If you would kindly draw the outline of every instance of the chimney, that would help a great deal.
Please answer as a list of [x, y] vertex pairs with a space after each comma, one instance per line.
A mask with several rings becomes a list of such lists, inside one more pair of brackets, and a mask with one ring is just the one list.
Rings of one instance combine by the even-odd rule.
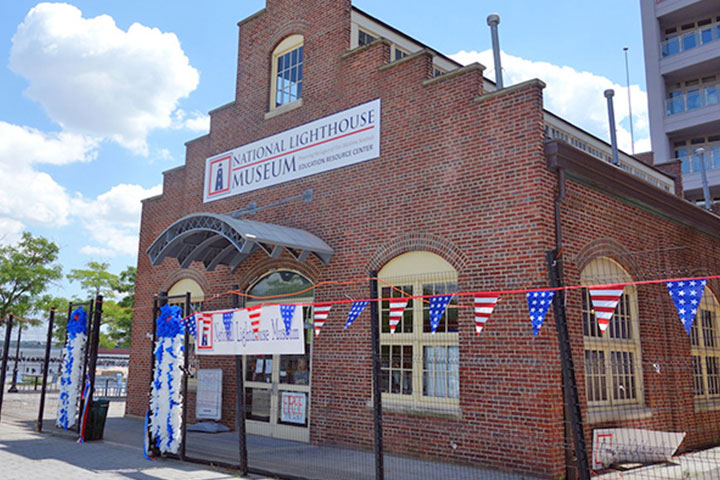
[[616, 134], [616, 127], [614, 115], [614, 109], [613, 102], [614, 90], [610, 89], [604, 90], [604, 94], [607, 99], [608, 116], [609, 120], [609, 126], [612, 149], [612, 164], [617, 166], [619, 163], [618, 150]]
[[498, 90], [503, 89], [503, 82], [499, 43], [498, 30], [498, 25], [500, 22], [500, 18], [498, 14], [494, 13], [487, 16], [487, 23], [491, 29], [492, 46], [493, 50], [495, 74], [496, 76], [496, 86]]

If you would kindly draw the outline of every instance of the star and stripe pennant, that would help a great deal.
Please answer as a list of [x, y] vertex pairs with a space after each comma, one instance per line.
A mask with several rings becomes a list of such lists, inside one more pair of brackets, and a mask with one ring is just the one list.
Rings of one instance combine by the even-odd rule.
[[669, 293], [675, 305], [683, 325], [688, 335], [690, 335], [692, 325], [697, 314], [707, 281], [707, 279], [699, 279], [695, 280], [671, 282], [666, 282]]
[[430, 297], [429, 313], [431, 329], [431, 333], [434, 335], [439, 325], [441, 319], [453, 295], [452, 293], [448, 295]]
[[250, 321], [251, 328], [256, 337], [258, 337], [259, 329], [261, 314], [261, 309], [262, 305], [256, 305], [248, 308], [247, 307], [247, 311]]
[[352, 306], [348, 314], [348, 317], [345, 324], [344, 329], [347, 329], [355, 320], [359, 316], [369, 303], [369, 301], [357, 301], [353, 302]]
[[588, 289], [595, 314], [601, 334], [604, 334], [608, 327], [613, 314], [616, 308], [624, 289], [624, 285], [612, 285], [610, 286], [603, 286], [602, 288], [592, 287]]
[[195, 338], [197, 338], [197, 328], [196, 326], [197, 322], [196, 317], [196, 313], [182, 319], [181, 321], [185, 330]]
[[544, 321], [544, 319], [555, 295], [555, 291], [551, 290], [545, 290], [543, 291], [539, 291], [527, 292], [527, 297], [529, 313], [533, 331], [533, 337], [536, 337]]
[[318, 336], [322, 327], [323, 327], [326, 320], [332, 307], [333, 303], [319, 303], [314, 305], [313, 312], [313, 320], [315, 335]]
[[292, 324], [292, 319], [297, 305], [280, 305], [280, 310], [285, 330], [285, 334], [289, 336]]
[[393, 335], [400, 320], [403, 316], [405, 310], [408, 304], [409, 300], [408, 298], [391, 298], [389, 301], [389, 322], [390, 334]]
[[480, 294], [474, 298], [474, 309], [475, 323], [477, 335], [479, 336], [484, 326], [491, 314], [498, 300], [498, 296], [493, 294]]

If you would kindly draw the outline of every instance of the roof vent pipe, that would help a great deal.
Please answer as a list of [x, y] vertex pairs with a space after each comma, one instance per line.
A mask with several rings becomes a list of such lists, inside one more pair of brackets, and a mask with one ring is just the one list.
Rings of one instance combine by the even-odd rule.
[[618, 150], [616, 134], [616, 126], [615, 122], [613, 101], [614, 91], [613, 89], [608, 89], [604, 91], [604, 94], [607, 99], [608, 116], [609, 120], [609, 126], [612, 150], [612, 164], [617, 166], [619, 163]]
[[693, 152], [698, 156], [701, 175], [701, 180], [704, 199], [705, 206], [706, 210], [710, 211], [712, 210], [709, 187], [706, 172], [706, 168], [704, 156], [705, 150], [702, 146]]
[[498, 14], [494, 13], [487, 16], [487, 23], [491, 29], [491, 34], [495, 73], [496, 79], [496, 88], [499, 90], [503, 88], [503, 82], [499, 43], [498, 30], [498, 25], [500, 22], [500, 18]]

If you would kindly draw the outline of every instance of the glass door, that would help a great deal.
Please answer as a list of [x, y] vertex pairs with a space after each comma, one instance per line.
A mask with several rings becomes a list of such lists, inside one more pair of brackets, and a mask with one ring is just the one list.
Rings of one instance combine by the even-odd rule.
[[304, 442], [309, 442], [310, 382], [312, 328], [308, 321], [309, 309], [307, 306], [303, 311], [305, 330], [305, 355], [249, 355], [245, 357], [245, 382], [246, 428], [248, 433]]
[[[302, 307], [305, 348], [305, 353], [301, 355], [249, 355], [244, 357], [246, 420], [246, 429], [248, 433], [304, 442], [309, 442], [311, 371], [312, 326], [310, 322], [310, 307]], [[251, 296], [265, 298], [277, 298], [278, 302], [286, 301], [294, 303], [308, 304], [313, 302], [311, 283], [303, 276], [293, 271], [276, 271], [267, 275], [254, 284], [248, 291]], [[261, 300], [257, 299], [247, 302], [247, 306], [257, 305]]]

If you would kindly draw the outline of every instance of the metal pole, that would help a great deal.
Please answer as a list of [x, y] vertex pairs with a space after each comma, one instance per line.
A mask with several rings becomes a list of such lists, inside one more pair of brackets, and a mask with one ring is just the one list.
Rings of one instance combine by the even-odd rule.
[[18, 323], [18, 333], [15, 356], [11, 387], [8, 389], [8, 393], [17, 393], [18, 391], [17, 387], [18, 365], [20, 353], [20, 345], [21, 341], [22, 325]]
[[[148, 396], [148, 415], [152, 416], [152, 410], [150, 407], [150, 395], [151, 395], [154, 378], [155, 364], [155, 345], [157, 329], [157, 319], [159, 315], [160, 306], [166, 304], [168, 292], [165, 291], [153, 297], [153, 303], [152, 328], [151, 349], [150, 374]], [[160, 452], [154, 442], [150, 427], [149, 425], [147, 430], [149, 450], [151, 450], [155, 456], [159, 456]]]
[[607, 105], [609, 122], [609, 126], [612, 149], [612, 161], [613, 165], [619, 165], [618, 150], [616, 132], [616, 126], [614, 114], [613, 98], [614, 94], [614, 90], [610, 89], [604, 90], [604, 94], [607, 99]]
[[[246, 410], [244, 388], [244, 380], [243, 359], [242, 355], [235, 355], [235, 362], [236, 388], [236, 430], [238, 434], [239, 468], [240, 467], [240, 476], [247, 476], [249, 470], [246, 437]], [[241, 297], [234, 293], [232, 298], [233, 308], [241, 308]], [[239, 290], [239, 285], [233, 285], [232, 287], [235, 291]]]
[[705, 149], [701, 147], [693, 151], [699, 158], [701, 176], [701, 180], [706, 210], [710, 211], [712, 209], [711, 205], [711, 201], [709, 187], [707, 179], [704, 158]]
[[6, 326], [4, 346], [3, 350], [2, 359], [2, 363], [0, 367], [0, 415], [2, 411], [2, 405], [5, 386], [7, 366], [8, 361], [9, 349], [12, 327], [12, 314], [8, 314], [5, 324]]
[[[189, 338], [187, 330], [185, 330], [184, 337], [184, 355], [183, 366], [182, 389], [182, 413], [181, 436], [180, 459], [184, 461], [186, 454], [187, 424], [187, 406], [188, 384], [189, 350]], [[185, 302], [185, 307], [183, 313], [183, 318], [191, 314], [191, 293], [186, 291]]]
[[500, 22], [500, 18], [498, 14], [492, 14], [487, 17], [487, 23], [491, 29], [491, 35], [496, 81], [496, 86], [497, 90], [504, 88], [501, 62], [499, 40], [498, 29], [498, 25]]
[[375, 452], [376, 480], [384, 480], [383, 436], [381, 388], [380, 381], [381, 372], [380, 353], [380, 327], [377, 297], [378, 298], [377, 271], [369, 271], [370, 283], [370, 313], [371, 317], [370, 321], [371, 335], [372, 361], [373, 414], [374, 426], [374, 442]]
[[[83, 403], [87, 404], [89, 409], [92, 409], [94, 392], [95, 374], [98, 352], [100, 327], [102, 312], [103, 295], [97, 295], [95, 300], [92, 321], [92, 336], [90, 340], [89, 348], [86, 348], [86, 356], [88, 360], [86, 372], [90, 384], [87, 397]], [[79, 422], [79, 435], [84, 438], [85, 432], [82, 428], [82, 417]], [[84, 427], [87, 429], [87, 422]]]
[[52, 337], [54, 322], [55, 310], [51, 308], [49, 320], [44, 362], [43, 369], [43, 376], [40, 401], [36, 430], [39, 434], [42, 430], [42, 426], [44, 413], [45, 399], [47, 387], [47, 380], [50, 361], [50, 357], [52, 342]]
[[[557, 290], [553, 300], [553, 308], [561, 360], [561, 367], [563, 378], [563, 388], [565, 400], [565, 409], [570, 420], [577, 463], [577, 478], [581, 480], [590, 480], [590, 465], [588, 457], [580, 406], [570, 339], [566, 320], [564, 290]], [[551, 250], [546, 252], [546, 257], [551, 287], [562, 287], [562, 275], [559, 262], [557, 258], [558, 250]]]
[[631, 151], [633, 155], [635, 154], [634, 145], [633, 120], [632, 113], [631, 98], [630, 85], [629, 72], [628, 55], [628, 51], [629, 47], [625, 46], [623, 49], [625, 54], [626, 80], [628, 96], [629, 118], [630, 124], [631, 146]]

